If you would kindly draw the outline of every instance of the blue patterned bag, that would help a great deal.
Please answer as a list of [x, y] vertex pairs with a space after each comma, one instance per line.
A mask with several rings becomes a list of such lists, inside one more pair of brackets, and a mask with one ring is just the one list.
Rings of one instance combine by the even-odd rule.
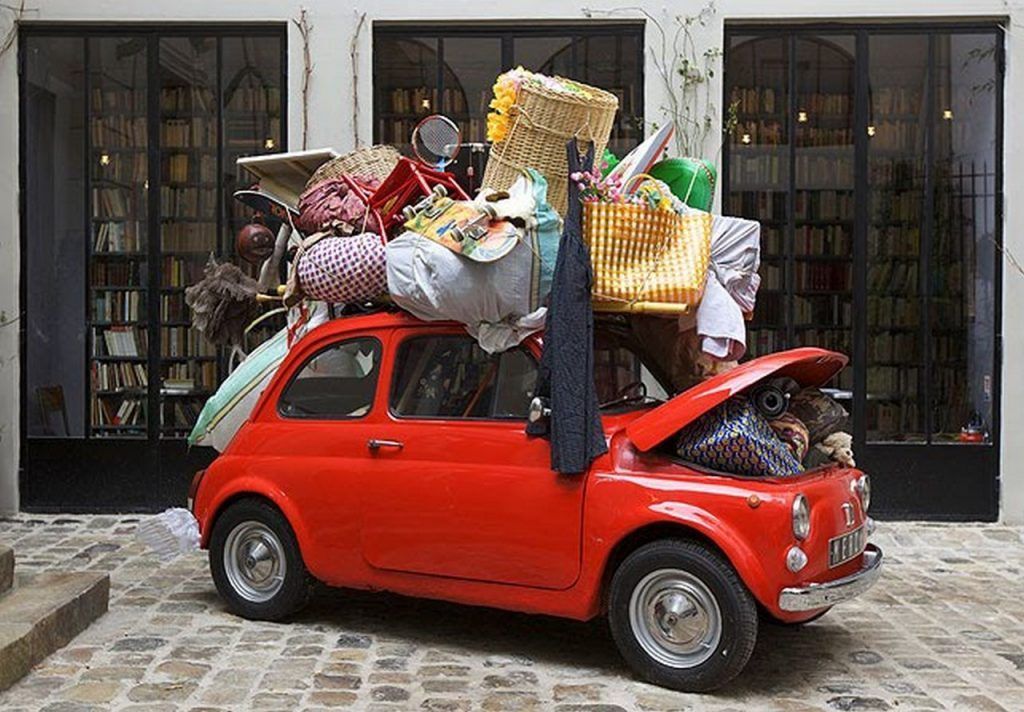
[[794, 475], [804, 471], [800, 463], [746, 397], [738, 396], [728, 400], [689, 425], [680, 432], [676, 451], [680, 457], [697, 465], [737, 475], [778, 477]]

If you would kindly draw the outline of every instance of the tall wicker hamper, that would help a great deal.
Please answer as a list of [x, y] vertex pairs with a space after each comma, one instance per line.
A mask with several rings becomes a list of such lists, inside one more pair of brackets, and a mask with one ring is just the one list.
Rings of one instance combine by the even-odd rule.
[[568, 169], [566, 157], [566, 144], [573, 136], [595, 143], [595, 157], [602, 157], [610, 135], [618, 106], [618, 98], [609, 92], [572, 81], [590, 96], [559, 92], [542, 85], [525, 82], [518, 89], [515, 103], [509, 112], [511, 127], [505, 140], [492, 144], [482, 186], [498, 190], [507, 190], [526, 168], [532, 168], [544, 175], [548, 184], [548, 201], [563, 217], [567, 207], [567, 193]]

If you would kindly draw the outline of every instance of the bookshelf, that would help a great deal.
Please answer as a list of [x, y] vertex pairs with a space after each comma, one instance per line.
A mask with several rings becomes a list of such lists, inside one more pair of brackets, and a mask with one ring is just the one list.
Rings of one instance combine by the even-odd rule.
[[[992, 25], [953, 28], [947, 25], [909, 25], [897, 27], [736, 26], [727, 29], [725, 100], [735, 121], [724, 149], [724, 206], [728, 212], [760, 220], [762, 227], [762, 288], [749, 333], [750, 355], [802, 345], [826, 346], [851, 355], [851, 366], [832, 385], [848, 392], [858, 456], [870, 466], [932, 474], [946, 469], [996, 471], [988, 455], [927, 454], [934, 445], [956, 445], [962, 450], [993, 443], [998, 426], [999, 240], [1001, 35]], [[976, 426], [977, 438], [962, 437], [962, 428]], [[911, 489], [889, 492], [905, 499]], [[908, 512], [921, 507], [907, 500]]]
[[[269, 37], [219, 36], [215, 34], [136, 38], [88, 38], [88, 92], [87, 113], [89, 170], [88, 201], [89, 226], [87, 324], [88, 435], [95, 438], [176, 439], [188, 435], [203, 404], [227, 372], [225, 357], [191, 327], [184, 289], [199, 280], [210, 255], [231, 255], [235, 230], [252, 217], [230, 198], [240, 182], [233, 165], [239, 156], [283, 150], [283, 38], [277, 33]], [[252, 340], [256, 344], [281, 325], [268, 323]]]

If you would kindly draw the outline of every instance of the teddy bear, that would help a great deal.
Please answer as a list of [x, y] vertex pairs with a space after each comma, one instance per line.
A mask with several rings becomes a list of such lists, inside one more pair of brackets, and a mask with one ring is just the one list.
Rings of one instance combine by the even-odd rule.
[[851, 467], [855, 467], [855, 462], [852, 449], [852, 436], [846, 432], [838, 431], [829, 435], [823, 440], [815, 445], [816, 449], [827, 456], [832, 460], [844, 466]]

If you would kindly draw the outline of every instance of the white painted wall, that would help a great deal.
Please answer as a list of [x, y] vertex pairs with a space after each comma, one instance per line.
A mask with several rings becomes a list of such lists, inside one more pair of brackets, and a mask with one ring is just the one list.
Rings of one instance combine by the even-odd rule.
[[[505, 21], [528, 24], [540, 21], [583, 21], [583, 7], [604, 12], [624, 5], [614, 0], [520, 0], [514, 3], [484, 3], [453, 0], [443, 3], [414, 3], [404, 0], [341, 2], [334, 0], [249, 0], [245, 2], [211, 2], [207, 0], [154, 0], [148, 3], [107, 0], [32, 0], [29, 21], [110, 23], [134, 21], [174, 22], [215, 21], [242, 22], [265, 21], [289, 22], [303, 5], [313, 26], [311, 49], [314, 65], [309, 107], [309, 147], [329, 145], [343, 151], [353, 145], [353, 66], [348, 52], [358, 15], [366, 11], [368, 22], [356, 44], [358, 53], [359, 134], [365, 143], [372, 135], [372, 77], [370, 21]], [[717, 0], [717, 11], [708, 24], [694, 31], [700, 49], [722, 46], [724, 22], [739, 20], [778, 21], [840, 19], [1008, 18], [1004, 156], [1005, 172], [1005, 239], [1008, 250], [1024, 258], [1024, 131], [1014, 131], [1024, 113], [1024, 71], [1015, 61], [1015, 47], [1024, 44], [1024, 3], [1020, 0], [830, 0], [775, 0], [769, 3], [750, 0]], [[1024, 276], [1006, 267], [1003, 292], [1004, 356], [1003, 382], [1002, 515], [1007, 522], [1024, 522], [1024, 440], [1013, 437], [1024, 430], [1024, 408], [1014, 407], [1024, 395], [1024, 370], [1014, 365], [1024, 363], [1024, 329], [1015, 327], [1024, 321]], [[0, 308], [9, 318], [18, 313], [19, 278], [17, 77], [14, 52], [0, 58], [0, 212], [0, 260], [5, 278], [0, 280]], [[19, 391], [17, 327], [0, 328], [0, 513], [14, 511], [17, 505], [17, 478]], [[299, 148], [301, 135], [299, 81], [302, 74], [301, 40], [295, 27], [289, 23], [289, 146]], [[637, 0], [633, 3], [669, 25], [674, 14], [695, 14], [704, 4], [697, 0], [670, 3]], [[648, 119], [656, 120], [664, 97], [649, 59], [645, 90]], [[721, 71], [716, 72], [710, 96], [721, 97]], [[646, 44], [653, 48], [658, 40], [655, 28], [648, 22]], [[610, 19], [640, 18], [639, 13], [617, 12]], [[0, 33], [5, 32], [10, 17], [1, 16]], [[704, 155], [715, 155], [718, 146], [708, 146]]]

